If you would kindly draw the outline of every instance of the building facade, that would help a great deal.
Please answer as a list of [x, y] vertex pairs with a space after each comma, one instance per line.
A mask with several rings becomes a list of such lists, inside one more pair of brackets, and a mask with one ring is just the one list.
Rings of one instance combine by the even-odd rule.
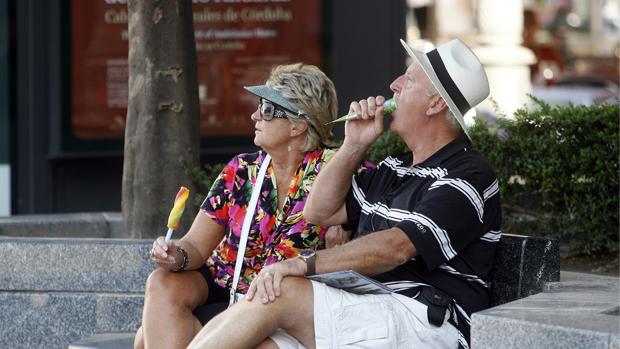
[[[126, 31], [117, 28], [127, 25], [126, 0], [0, 0], [0, 215], [102, 211], [120, 211], [123, 150], [122, 75], [126, 73], [122, 55], [112, 56], [116, 39], [126, 40]], [[295, 0], [266, 2], [194, 0], [194, 19], [198, 49], [216, 51], [236, 48], [224, 40], [210, 41], [221, 38], [254, 48], [254, 53], [246, 55], [243, 78], [248, 79], [249, 68], [262, 67], [253, 80], [258, 83], [268, 71], [269, 63], [286, 62], [285, 52], [290, 51], [289, 59], [306, 60], [318, 65], [334, 80], [339, 96], [341, 114], [347, 112], [350, 101], [378, 94], [390, 95], [388, 83], [404, 69], [405, 57], [397, 41], [405, 32], [405, 1], [341, 0]], [[214, 132], [214, 127], [202, 133], [202, 163], [226, 162], [234, 153], [253, 150], [251, 132], [232, 134]], [[249, 103], [235, 80], [222, 75], [222, 86], [207, 84], [199, 86], [199, 96], [207, 103], [226, 101], [231, 105]], [[288, 29], [303, 21], [313, 32], [298, 35], [314, 36], [315, 47], [309, 44], [301, 49]], [[260, 44], [268, 42], [270, 35], [281, 41], [280, 56], [271, 53], [272, 61], [266, 62], [267, 52], [260, 50]], [[217, 115], [202, 115], [202, 122], [230, 121], [236, 113], [222, 105]], [[222, 71], [209, 64], [213, 59], [201, 62], [199, 57], [199, 74], [216, 75]], [[84, 103], [88, 98], [103, 99], [102, 106]], [[97, 66], [104, 69], [103, 80], [98, 84]], [[296, 6], [312, 8], [289, 13], [287, 9]], [[240, 22], [237, 26], [224, 26], [227, 20]], [[115, 30], [118, 37], [110, 39], [104, 36]], [[286, 24], [268, 27], [275, 22], [289, 20]], [[373, 51], [362, 43], [375, 42]], [[102, 127], [97, 123], [102, 120], [111, 120]], [[260, 24], [248, 30], [252, 21]], [[100, 8], [98, 14], [93, 15], [93, 8]], [[78, 70], [79, 66], [86, 67], [86, 72]], [[84, 42], [83, 37], [96, 39]], [[102, 20], [100, 27], [93, 23]]]

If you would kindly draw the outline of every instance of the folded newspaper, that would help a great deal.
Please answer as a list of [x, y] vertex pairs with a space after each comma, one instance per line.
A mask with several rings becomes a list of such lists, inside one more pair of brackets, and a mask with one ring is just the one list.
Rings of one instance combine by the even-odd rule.
[[377, 281], [351, 270], [344, 270], [346, 271], [341, 271], [317, 275], [307, 276], [308, 279], [323, 283], [329, 286], [353, 293], [360, 294], [385, 294], [392, 293], [393, 290]]

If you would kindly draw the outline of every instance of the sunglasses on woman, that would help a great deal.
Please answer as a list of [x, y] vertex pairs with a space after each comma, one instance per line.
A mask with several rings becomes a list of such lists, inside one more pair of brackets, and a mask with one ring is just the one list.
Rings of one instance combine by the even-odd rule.
[[288, 118], [289, 114], [282, 108], [278, 106], [267, 100], [262, 99], [258, 105], [258, 109], [262, 120], [269, 121], [275, 118]]

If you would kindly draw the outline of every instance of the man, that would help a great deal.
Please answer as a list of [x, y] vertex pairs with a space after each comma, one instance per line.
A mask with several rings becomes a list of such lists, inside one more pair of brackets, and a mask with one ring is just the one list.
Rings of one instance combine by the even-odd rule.
[[[359, 176], [352, 176], [368, 148], [383, 131], [383, 96], [373, 97], [351, 104], [350, 112], [359, 114], [362, 119], [346, 122], [344, 144], [317, 178], [304, 210], [307, 220], [324, 225], [348, 224], [355, 232], [353, 240], [335, 248], [305, 255], [264, 268], [253, 282], [244, 301], [234, 306], [207, 325], [189, 346], [195, 348], [251, 348], [269, 336], [281, 348], [327, 348], [350, 347], [375, 348], [468, 348], [470, 314], [489, 306], [487, 280], [500, 233], [500, 201], [497, 181], [488, 163], [473, 149], [465, 131], [462, 115], [489, 95], [488, 82], [483, 68], [474, 53], [459, 40], [451, 41], [426, 54], [414, 51], [401, 40], [406, 50], [416, 61], [390, 85], [397, 105], [390, 128], [404, 140], [411, 152], [397, 157], [387, 157], [376, 169]], [[392, 288], [396, 292], [386, 295], [355, 295], [306, 279], [302, 276], [348, 269], [368, 275]]]

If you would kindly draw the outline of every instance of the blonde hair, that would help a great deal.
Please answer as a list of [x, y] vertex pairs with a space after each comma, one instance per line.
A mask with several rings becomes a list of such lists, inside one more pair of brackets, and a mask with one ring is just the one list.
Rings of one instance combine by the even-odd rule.
[[324, 125], [336, 118], [337, 110], [337, 97], [333, 82], [316, 66], [299, 63], [277, 66], [272, 71], [266, 85], [277, 91], [295, 108], [304, 115], [300, 116], [289, 117], [294, 123], [296, 119], [304, 119], [308, 124], [305, 142], [301, 150], [305, 152], [314, 150], [320, 147], [328, 147], [333, 146], [332, 133], [332, 124]]

